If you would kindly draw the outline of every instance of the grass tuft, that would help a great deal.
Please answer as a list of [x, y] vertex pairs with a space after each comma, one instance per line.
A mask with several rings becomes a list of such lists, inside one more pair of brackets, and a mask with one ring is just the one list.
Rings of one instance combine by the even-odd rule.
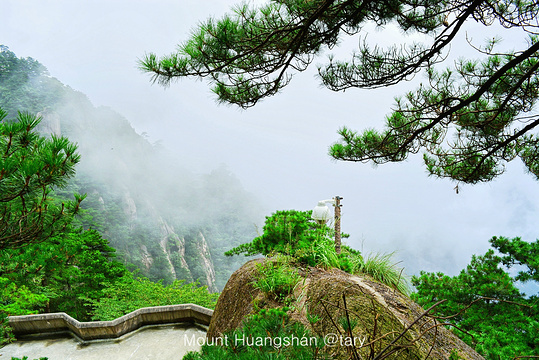
[[362, 263], [359, 268], [359, 272], [370, 275], [376, 280], [398, 290], [404, 294], [410, 294], [410, 287], [408, 281], [405, 276], [402, 269], [397, 266], [398, 263], [394, 263], [392, 259], [394, 253], [383, 254], [377, 253], [373, 254], [371, 253]]

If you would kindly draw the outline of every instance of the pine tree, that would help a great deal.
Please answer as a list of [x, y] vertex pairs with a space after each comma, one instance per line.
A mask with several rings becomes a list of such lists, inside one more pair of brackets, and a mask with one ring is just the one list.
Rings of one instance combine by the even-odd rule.
[[[539, 124], [539, 119], [534, 108], [538, 95], [539, 43], [537, 35], [539, 5], [536, 0], [473, 0], [417, 0], [363, 1], [341, 0], [274, 0], [261, 7], [245, 5], [237, 6], [233, 13], [218, 20], [211, 18], [197, 27], [189, 40], [179, 46], [179, 50], [161, 59], [151, 52], [141, 62], [141, 69], [154, 75], [152, 80], [164, 85], [179, 77], [207, 78], [220, 102], [235, 104], [243, 108], [251, 107], [264, 98], [276, 94], [290, 82], [295, 73], [306, 70], [317, 56], [337, 46], [343, 36], [359, 36], [359, 47], [348, 61], [337, 61], [330, 55], [326, 64], [318, 67], [318, 75], [323, 85], [334, 91], [343, 91], [349, 88], [371, 89], [385, 87], [405, 81], [418, 72], [425, 71], [427, 83], [398, 99], [394, 109], [386, 118], [385, 129], [381, 131], [369, 129], [359, 133], [345, 126], [339, 130], [340, 140], [330, 148], [330, 156], [339, 160], [380, 164], [405, 160], [411, 153], [423, 152], [427, 170], [432, 175], [467, 183], [488, 181], [503, 173], [505, 163], [519, 157], [530, 172], [539, 179], [539, 139], [533, 131]], [[487, 27], [495, 23], [508, 33], [518, 32], [527, 39], [527, 44], [514, 51], [502, 51], [497, 48], [498, 39], [492, 39], [482, 48], [474, 48], [483, 60], [462, 59], [446, 70], [440, 70], [440, 65], [449, 53], [451, 46], [470, 21]], [[397, 44], [385, 49], [370, 45], [365, 39], [364, 27], [371, 23], [380, 29], [389, 24], [397, 25], [405, 34], [421, 33], [432, 37], [430, 43]]]
[[59, 202], [52, 199], [49, 194], [53, 188], [65, 186], [68, 179], [75, 174], [75, 166], [80, 160], [76, 144], [71, 143], [67, 138], [53, 135], [49, 138], [40, 135], [34, 130], [41, 119], [28, 113], [20, 113], [15, 120], [6, 120], [7, 113], [0, 108], [0, 249], [21, 247], [30, 243], [41, 242], [65, 228], [78, 208], [83, 197], [77, 195], [74, 201]]

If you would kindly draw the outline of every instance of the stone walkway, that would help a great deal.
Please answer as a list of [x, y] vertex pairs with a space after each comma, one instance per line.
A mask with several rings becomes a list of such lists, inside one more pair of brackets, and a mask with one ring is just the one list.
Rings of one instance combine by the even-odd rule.
[[80, 342], [73, 338], [63, 338], [40, 340], [17, 341], [0, 349], [0, 360], [9, 360], [13, 357], [19, 357], [28, 356], [29, 360], [38, 359], [45, 356], [50, 360], [125, 360], [129, 359], [140, 360], [180, 360], [189, 351], [198, 351], [207, 334], [203, 328], [190, 325], [167, 325], [165, 326], [149, 326], [128, 334], [118, 339]]

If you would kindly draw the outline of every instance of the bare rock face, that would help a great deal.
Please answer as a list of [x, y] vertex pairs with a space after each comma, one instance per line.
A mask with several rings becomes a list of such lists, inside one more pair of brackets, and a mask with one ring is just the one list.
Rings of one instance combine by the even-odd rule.
[[206, 283], [209, 290], [213, 292], [217, 291], [215, 284], [215, 272], [213, 263], [211, 257], [209, 246], [203, 234], [199, 232], [198, 240], [196, 244], [199, 253], [202, 259], [202, 264], [206, 278]]
[[[435, 320], [425, 315], [426, 311], [406, 296], [387, 286], [374, 281], [365, 275], [352, 275], [337, 269], [326, 270], [317, 268], [297, 268], [303, 279], [299, 281], [292, 296], [289, 315], [292, 320], [303, 323], [314, 335], [326, 340], [325, 352], [335, 359], [345, 359], [358, 358], [366, 359], [379, 358], [399, 360], [414, 359], [451, 359], [476, 360], [485, 359]], [[232, 275], [218, 300], [208, 331], [208, 339], [217, 338], [234, 329], [239, 328], [245, 318], [259, 309], [282, 306], [266, 294], [254, 288], [253, 283], [258, 273], [256, 264], [273, 259], [257, 259], [247, 263]], [[346, 333], [342, 325], [347, 317], [356, 324], [351, 335]], [[328, 345], [332, 340], [326, 337], [334, 333], [337, 343]], [[312, 318], [319, 318], [315, 323]], [[354, 353], [360, 356], [351, 357]]]
[[133, 197], [127, 192], [123, 194], [123, 209], [125, 214], [128, 218], [131, 222], [132, 221], [137, 218], [137, 208], [136, 203]]
[[153, 260], [153, 259], [146, 246], [145, 245], [141, 245], [140, 248], [141, 248], [142, 258], [141, 260], [144, 266], [148, 269], [152, 266]]
[[160, 228], [161, 233], [160, 246], [166, 257], [166, 259], [170, 267], [170, 271], [175, 279], [178, 279], [178, 275], [171, 259], [175, 251], [179, 256], [181, 269], [182, 268], [185, 272], [190, 273], [188, 264], [185, 259], [185, 240], [180, 238], [176, 233], [173, 227], [169, 224], [160, 216], [156, 215], [157, 220]]

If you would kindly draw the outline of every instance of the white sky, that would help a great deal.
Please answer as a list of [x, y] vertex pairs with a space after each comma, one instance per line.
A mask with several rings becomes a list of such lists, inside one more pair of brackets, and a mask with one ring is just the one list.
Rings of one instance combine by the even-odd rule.
[[[246, 111], [231, 107], [217, 105], [206, 83], [182, 79], [167, 89], [149, 83], [149, 76], [137, 70], [137, 60], [149, 51], [162, 55], [172, 52], [178, 43], [186, 40], [192, 28], [210, 15], [220, 16], [237, 2], [233, 0], [1, 0], [0, 42], [20, 57], [33, 57], [46, 66], [53, 77], [88, 96], [95, 106], [110, 106], [129, 119], [139, 133], [147, 132], [152, 141], [160, 140], [177, 155], [179, 162], [190, 164], [195, 171], [206, 172], [224, 163], [237, 176], [247, 189], [263, 200], [269, 212], [282, 209], [308, 210], [320, 200], [342, 195], [342, 229], [351, 234], [348, 244], [365, 251], [397, 252], [394, 258], [402, 260], [408, 274], [417, 273], [421, 269], [454, 274], [468, 263], [472, 253], [484, 253], [492, 236], [520, 237], [532, 241], [537, 238], [539, 223], [539, 183], [527, 174], [519, 161], [510, 164], [506, 173], [493, 182], [471, 186], [462, 186], [458, 196], [451, 181], [428, 178], [420, 157], [413, 157], [407, 162], [373, 167], [367, 164], [336, 163], [327, 156], [328, 146], [338, 139], [336, 132], [340, 126], [347, 125], [358, 130], [368, 127], [380, 127], [396, 96], [413, 87], [406, 85], [377, 90], [349, 90], [344, 93], [334, 93], [321, 88], [311, 73], [298, 75], [282, 93]], [[383, 42], [396, 38], [396, 33], [386, 30], [377, 32], [371, 37]], [[475, 37], [482, 41], [483, 35], [474, 30]]]

